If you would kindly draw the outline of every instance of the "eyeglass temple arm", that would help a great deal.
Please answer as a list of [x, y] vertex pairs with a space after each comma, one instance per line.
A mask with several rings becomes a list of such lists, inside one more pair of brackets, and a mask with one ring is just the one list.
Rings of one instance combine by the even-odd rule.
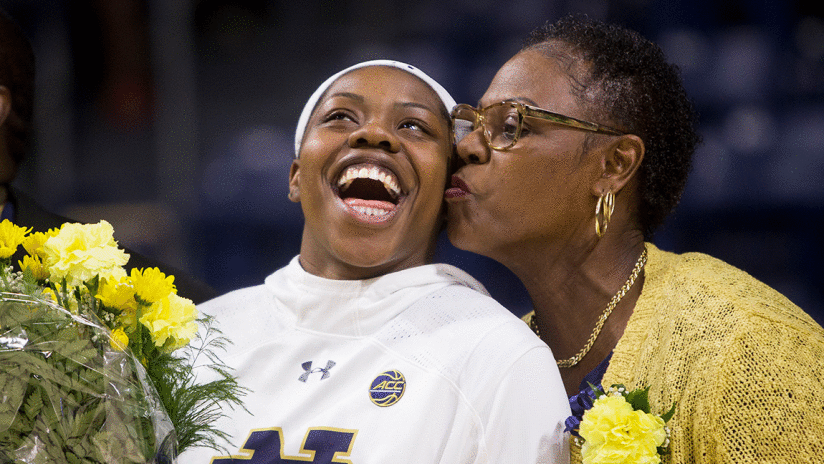
[[535, 117], [555, 122], [561, 124], [589, 131], [614, 135], [625, 135], [625, 132], [620, 131], [611, 127], [589, 122], [566, 116], [561, 115], [544, 110], [528, 107], [524, 107], [526, 116]]

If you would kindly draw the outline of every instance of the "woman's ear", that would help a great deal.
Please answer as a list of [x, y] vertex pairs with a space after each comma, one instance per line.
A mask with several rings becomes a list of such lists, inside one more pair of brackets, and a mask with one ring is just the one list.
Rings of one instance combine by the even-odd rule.
[[298, 203], [300, 202], [299, 169], [300, 159], [296, 159], [292, 161], [290, 170], [289, 179], [289, 189], [288, 198], [293, 202]]
[[596, 196], [606, 192], [618, 193], [635, 175], [644, 158], [645, 148], [643, 141], [636, 135], [629, 134], [621, 136], [607, 147], [604, 152], [602, 177], [596, 184]]

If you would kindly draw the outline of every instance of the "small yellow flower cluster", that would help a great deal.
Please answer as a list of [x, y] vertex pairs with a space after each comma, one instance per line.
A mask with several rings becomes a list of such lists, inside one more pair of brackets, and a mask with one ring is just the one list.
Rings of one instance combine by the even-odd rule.
[[118, 327], [115, 331], [122, 329], [126, 335], [126, 345], [129, 338], [138, 338], [142, 325], [148, 329], [155, 346], [167, 352], [171, 352], [186, 345], [196, 334], [198, 313], [194, 304], [191, 300], [178, 296], [173, 282], [175, 276], [167, 276], [157, 268], [148, 268], [143, 270], [132, 269], [131, 275], [103, 280], [96, 296], [105, 306], [119, 310]]
[[37, 281], [50, 284], [44, 291], [48, 298], [66, 305], [75, 313], [78, 307], [76, 300], [61, 294], [63, 284], [70, 295], [74, 292], [89, 293], [103, 305], [117, 314], [112, 327], [112, 348], [124, 350], [132, 339], [139, 345], [143, 328], [148, 329], [153, 345], [164, 352], [171, 352], [186, 345], [196, 335], [198, 311], [192, 301], [177, 295], [173, 276], [167, 276], [156, 267], [142, 270], [134, 269], [128, 276], [123, 268], [130, 256], [119, 248], [113, 236], [113, 228], [107, 221], [101, 221], [97, 224], [85, 224], [65, 223], [58, 229], [29, 234], [30, 230], [5, 220], [0, 223], [0, 260], [8, 260], [21, 244], [28, 253], [19, 264], [21, 269], [30, 272]]
[[[129, 256], [117, 246], [111, 226], [104, 221], [90, 225], [68, 223], [42, 234], [6, 221], [0, 221], [0, 326], [0, 332], [23, 333], [36, 342], [26, 349], [4, 349], [4, 363], [20, 368], [0, 370], [0, 385], [22, 388], [0, 387], [0, 395], [12, 399], [0, 405], [14, 419], [1, 432], [4, 450], [23, 452], [30, 462], [152, 462], [157, 457], [172, 458], [192, 444], [201, 444], [218, 449], [226, 435], [214, 426], [228, 408], [243, 406], [240, 397], [247, 393], [214, 354], [224, 342], [208, 317], [200, 320], [193, 301], [178, 296], [173, 278], [156, 268], [124, 270]], [[214, 380], [203, 382], [196, 378], [188, 356], [174, 353], [195, 337], [202, 322], [205, 336], [197, 350], [212, 361], [206, 368]], [[11, 260], [21, 245], [27, 252], [16, 271]], [[53, 432], [66, 424], [71, 426], [70, 434]]]
[[662, 418], [633, 408], [621, 393], [615, 392], [597, 398], [591, 408], [585, 412], [580, 426], [579, 435], [585, 440], [582, 447], [582, 456], [584, 464], [613, 463], [653, 464], [662, 462], [658, 453], [658, 447], [666, 445], [667, 435], [665, 422]]

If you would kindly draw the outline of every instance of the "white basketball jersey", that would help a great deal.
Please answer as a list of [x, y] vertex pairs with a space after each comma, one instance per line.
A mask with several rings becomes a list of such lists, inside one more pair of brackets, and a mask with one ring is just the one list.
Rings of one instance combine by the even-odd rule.
[[364, 281], [334, 281], [306, 274], [296, 259], [267, 278], [264, 285], [238, 290], [201, 305], [200, 310], [217, 318], [218, 326], [234, 344], [221, 356], [251, 393], [244, 397], [246, 410], [233, 410], [216, 426], [233, 436], [227, 454], [206, 448], [190, 449], [179, 458], [178, 463], [253, 464], [300, 463], [499, 463], [568, 462], [567, 437], [562, 433], [569, 408], [557, 367], [549, 349], [519, 319], [482, 292], [482, 285], [460, 270], [448, 265], [427, 265]]

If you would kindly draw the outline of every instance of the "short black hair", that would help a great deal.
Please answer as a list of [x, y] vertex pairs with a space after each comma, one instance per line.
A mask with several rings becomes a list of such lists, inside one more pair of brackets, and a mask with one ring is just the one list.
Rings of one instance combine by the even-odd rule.
[[25, 155], [32, 123], [34, 100], [35, 58], [31, 44], [23, 31], [7, 12], [0, 8], [0, 85], [6, 86], [10, 91], [12, 103], [12, 110], [17, 117], [7, 119], [9, 138], [7, 142], [10, 155], [16, 163], [20, 163]]
[[678, 67], [668, 63], [661, 48], [636, 32], [620, 26], [595, 20], [583, 15], [570, 15], [535, 29], [524, 43], [522, 50], [549, 51], [552, 43], [560, 41], [574, 57], [582, 59], [584, 65], [573, 68], [588, 75], [576, 76], [579, 96], [596, 94], [591, 111], [608, 119], [626, 132], [639, 136], [645, 144], [645, 156], [640, 168], [641, 207], [639, 221], [647, 241], [679, 203], [691, 167], [694, 150], [700, 139], [695, 130], [697, 115], [693, 105], [687, 97]]

